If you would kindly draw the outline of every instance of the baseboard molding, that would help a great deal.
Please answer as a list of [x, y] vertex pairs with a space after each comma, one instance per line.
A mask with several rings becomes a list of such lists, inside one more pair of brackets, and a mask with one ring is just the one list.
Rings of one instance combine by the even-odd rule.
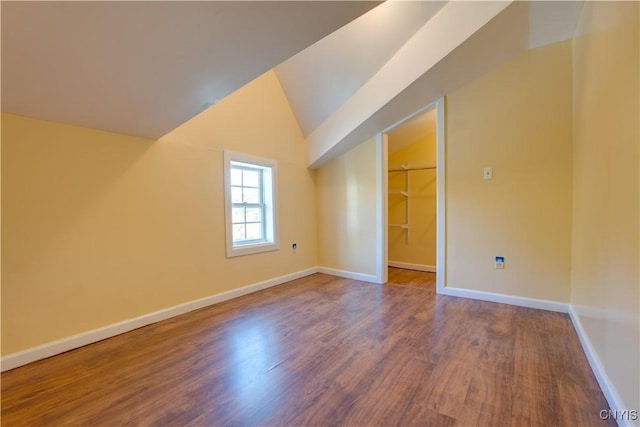
[[[578, 336], [587, 359], [601, 389], [608, 403], [611, 410], [617, 410], [622, 411], [631, 409], [623, 404], [623, 402], [605, 371], [601, 362], [586, 333], [572, 305], [565, 303], [521, 297], [512, 296], [501, 294], [457, 288], [446, 286], [440, 294], [506, 304], [565, 313], [569, 315]], [[637, 421], [617, 419], [616, 421], [619, 427], [638, 426]]]
[[[137, 317], [14, 353], [1, 357], [0, 368], [2, 372], [93, 343], [182, 314], [265, 289], [319, 272], [345, 278], [369, 282], [378, 283], [377, 276], [323, 267], [314, 267], [235, 289], [178, 305]], [[440, 294], [552, 311], [568, 313], [571, 319], [591, 368], [606, 399], [611, 410], [623, 410], [627, 409], [607, 374], [581, 323], [578, 315], [570, 304], [459, 288], [445, 287]], [[638, 425], [629, 420], [616, 420], [619, 426], [623, 427]]]
[[[625, 405], [616, 390], [605, 371], [603, 366], [582, 325], [578, 315], [571, 305], [569, 309], [569, 314], [582, 346], [584, 352], [599, 385], [608, 403], [611, 410], [616, 410], [635, 409]], [[618, 426], [638, 426], [637, 421], [633, 422], [629, 420], [616, 419]]]
[[436, 267], [427, 265], [419, 264], [409, 263], [394, 261], [388, 261], [388, 266], [393, 267], [405, 269], [436, 273]]
[[137, 317], [58, 340], [1, 357], [0, 368], [2, 372], [42, 359], [93, 343], [154, 323], [185, 313], [255, 292], [316, 273], [320, 270], [316, 267], [292, 273], [232, 290], [188, 302]]
[[444, 295], [460, 297], [492, 302], [545, 310], [565, 313], [569, 313], [569, 304], [546, 300], [535, 299], [481, 291], [471, 290], [446, 286], [440, 293]]
[[331, 275], [362, 281], [374, 283], [379, 283], [378, 278], [374, 275], [353, 272], [325, 267], [318, 267], [318, 272]]

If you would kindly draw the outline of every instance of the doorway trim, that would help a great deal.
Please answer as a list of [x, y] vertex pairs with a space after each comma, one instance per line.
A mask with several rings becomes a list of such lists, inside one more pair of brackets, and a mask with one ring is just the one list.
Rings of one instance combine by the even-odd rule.
[[379, 283], [387, 283], [388, 251], [388, 147], [387, 132], [404, 122], [430, 109], [436, 108], [436, 177], [437, 181], [436, 210], [436, 293], [443, 293], [446, 282], [446, 189], [445, 181], [446, 145], [445, 96], [428, 104], [385, 129], [376, 135], [376, 185], [378, 192], [376, 207], [376, 214], [378, 230], [377, 236], [376, 267], [376, 278]]
[[388, 138], [385, 132], [381, 132], [376, 135], [376, 187], [377, 191], [376, 206], [376, 226], [377, 230], [376, 243], [376, 283], [383, 284], [388, 281], [388, 271], [387, 267], [388, 261], [388, 160]]

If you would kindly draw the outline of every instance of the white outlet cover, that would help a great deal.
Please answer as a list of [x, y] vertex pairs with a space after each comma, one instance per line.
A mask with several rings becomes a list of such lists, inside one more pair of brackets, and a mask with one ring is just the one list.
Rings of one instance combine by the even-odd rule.
[[485, 167], [484, 170], [483, 174], [483, 178], [486, 180], [492, 179], [492, 168], [490, 167]]

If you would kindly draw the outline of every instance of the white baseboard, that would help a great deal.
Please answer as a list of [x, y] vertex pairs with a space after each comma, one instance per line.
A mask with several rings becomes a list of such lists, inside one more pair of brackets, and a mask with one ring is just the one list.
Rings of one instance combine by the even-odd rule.
[[318, 267], [318, 272], [322, 273], [356, 280], [369, 282], [374, 283], [379, 283], [378, 279], [375, 275], [359, 273], [342, 270], [335, 269], [326, 267]]
[[319, 272], [317, 266], [257, 283], [188, 302], [130, 319], [58, 340], [8, 355], [2, 357], [0, 364], [2, 372], [42, 359], [93, 343], [154, 323], [182, 314], [211, 305], [255, 292]]
[[[610, 380], [595, 350], [592, 345], [590, 340], [580, 321], [579, 316], [571, 305], [569, 309], [569, 314], [582, 346], [584, 352], [599, 385], [608, 403], [611, 410], [615, 410], [636, 409], [624, 405], [614, 386]], [[633, 422], [629, 420], [616, 419], [618, 426], [638, 426], [637, 421]]]
[[460, 297], [519, 306], [539, 309], [565, 313], [569, 313], [569, 304], [552, 301], [536, 299], [481, 291], [471, 290], [446, 286], [440, 293], [444, 295]]
[[[602, 364], [585, 331], [581, 324], [579, 318], [572, 305], [565, 303], [521, 297], [512, 296], [501, 294], [450, 287], [446, 286], [440, 294], [513, 305], [559, 312], [564, 313], [568, 313], [570, 317], [580, 341], [584, 352], [600, 387], [608, 403], [611, 410], [619, 410], [620, 411], [632, 409], [625, 405], [616, 390], [605, 371]], [[637, 421], [617, 419], [616, 421], [619, 427], [638, 426]], [[598, 408], [598, 410], [603, 409], [607, 408]]]
[[431, 272], [436, 273], [436, 267], [434, 266], [419, 264], [409, 263], [394, 261], [388, 261], [388, 266], [393, 267], [412, 270], [422, 271], [427, 272]]
[[[189, 302], [72, 336], [1, 357], [0, 367], [2, 372], [42, 359], [93, 343], [154, 323], [185, 313], [255, 292], [319, 272], [346, 278], [374, 283], [378, 283], [376, 276], [324, 267], [315, 267], [303, 270]], [[599, 358], [580, 322], [579, 317], [571, 305], [564, 303], [451, 287], [445, 287], [440, 294], [553, 311], [569, 314], [591, 368], [612, 410], [622, 410], [627, 409], [605, 371]], [[632, 421], [616, 420], [619, 426], [623, 427], [636, 425]]]

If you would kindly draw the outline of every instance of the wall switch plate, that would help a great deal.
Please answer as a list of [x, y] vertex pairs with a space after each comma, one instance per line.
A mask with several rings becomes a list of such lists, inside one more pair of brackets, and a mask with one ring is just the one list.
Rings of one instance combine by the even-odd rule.
[[492, 168], [490, 167], [485, 167], [484, 170], [483, 174], [483, 178], [486, 180], [488, 180], [492, 179]]
[[292, 246], [292, 251], [294, 251], [294, 253], [297, 249], [297, 243], [293, 243]]
[[495, 269], [504, 269], [504, 257], [498, 256], [496, 256], [495, 259]]

